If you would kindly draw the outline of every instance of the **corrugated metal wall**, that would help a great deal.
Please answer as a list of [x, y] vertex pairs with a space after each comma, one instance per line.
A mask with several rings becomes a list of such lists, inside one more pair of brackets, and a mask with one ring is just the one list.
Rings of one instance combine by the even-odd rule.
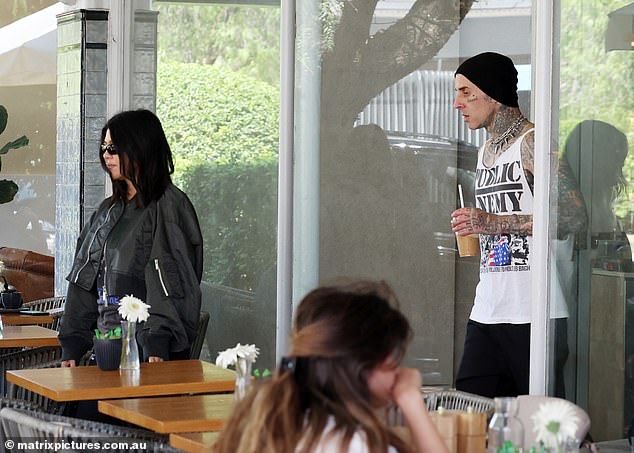
[[386, 131], [392, 131], [428, 134], [461, 140], [479, 147], [487, 139], [487, 132], [483, 129], [472, 131], [466, 126], [459, 113], [453, 106], [454, 92], [454, 77], [452, 71], [437, 71], [419, 70], [410, 74], [385, 90], [374, 98], [360, 114], [357, 124], [376, 124]]

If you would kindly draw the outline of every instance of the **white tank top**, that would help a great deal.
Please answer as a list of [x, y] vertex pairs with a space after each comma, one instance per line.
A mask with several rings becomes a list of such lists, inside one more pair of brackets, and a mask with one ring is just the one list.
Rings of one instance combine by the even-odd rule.
[[[498, 234], [490, 235], [480, 234], [480, 280], [477, 286], [475, 300], [470, 317], [474, 321], [487, 324], [509, 323], [518, 324], [530, 322], [532, 236], [513, 234]], [[492, 168], [486, 168], [482, 162], [483, 148], [479, 151], [475, 182], [476, 207], [488, 212], [503, 216], [514, 215], [533, 215], [533, 196], [526, 177], [521, 157], [520, 146], [526, 135], [531, 129], [518, 138], [508, 149], [499, 156]]]

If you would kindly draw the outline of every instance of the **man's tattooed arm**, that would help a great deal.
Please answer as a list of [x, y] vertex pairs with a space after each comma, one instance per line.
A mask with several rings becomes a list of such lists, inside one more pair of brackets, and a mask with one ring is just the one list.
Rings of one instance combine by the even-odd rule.
[[588, 218], [585, 204], [574, 174], [565, 156], [559, 159], [558, 178], [557, 190], [558, 196], [557, 226], [558, 238], [564, 239], [568, 234], [579, 233], [581, 239], [585, 237], [588, 224]]
[[[462, 208], [452, 212], [452, 230], [461, 235], [477, 233], [484, 234], [495, 234], [512, 233], [524, 235], [532, 235], [533, 223], [533, 215], [499, 215], [488, 213], [480, 209], [470, 208]], [[520, 145], [522, 163], [531, 191], [533, 191], [534, 155], [534, 133], [531, 131], [525, 135]], [[531, 123], [526, 127], [532, 127]]]
[[503, 216], [492, 214], [479, 210], [473, 210], [472, 224], [474, 232], [480, 232], [486, 234], [492, 234], [513, 233], [525, 235], [532, 235], [533, 219], [533, 215], [517, 215]]

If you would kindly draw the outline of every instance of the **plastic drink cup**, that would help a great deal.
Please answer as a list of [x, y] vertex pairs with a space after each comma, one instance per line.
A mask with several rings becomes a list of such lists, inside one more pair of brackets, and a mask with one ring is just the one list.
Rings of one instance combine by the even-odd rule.
[[461, 236], [456, 234], [456, 238], [457, 242], [458, 250], [460, 257], [477, 256], [480, 254], [480, 250], [479, 235], [475, 234], [473, 235]]

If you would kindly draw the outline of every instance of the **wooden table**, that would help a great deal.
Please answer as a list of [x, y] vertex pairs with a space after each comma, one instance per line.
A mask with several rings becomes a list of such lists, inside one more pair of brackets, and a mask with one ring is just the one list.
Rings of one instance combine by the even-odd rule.
[[50, 314], [42, 315], [33, 315], [21, 313], [6, 313], [0, 315], [2, 320], [3, 325], [27, 325], [46, 324], [50, 324], [53, 322], [53, 318]]
[[169, 441], [171, 446], [185, 451], [189, 453], [210, 453], [212, 447], [219, 435], [219, 432], [201, 432], [199, 433], [180, 433], [170, 434]]
[[0, 348], [40, 347], [43, 346], [56, 346], [60, 344], [58, 338], [58, 332], [54, 330], [39, 326], [27, 325], [8, 325], [3, 328], [0, 337]]
[[142, 363], [139, 371], [103, 371], [95, 366], [83, 366], [72, 368], [55, 368], [12, 370], [6, 372], [7, 381], [56, 401], [71, 401], [128, 398], [196, 393], [216, 393], [233, 392], [235, 385], [235, 372], [218, 367], [210, 363], [197, 360], [184, 360], [147, 363]]
[[108, 400], [98, 402], [98, 408], [99, 412], [159, 433], [169, 433], [218, 431], [222, 429], [232, 410], [234, 401], [234, 394], [224, 394], [220, 395], [194, 395], [166, 397]]

